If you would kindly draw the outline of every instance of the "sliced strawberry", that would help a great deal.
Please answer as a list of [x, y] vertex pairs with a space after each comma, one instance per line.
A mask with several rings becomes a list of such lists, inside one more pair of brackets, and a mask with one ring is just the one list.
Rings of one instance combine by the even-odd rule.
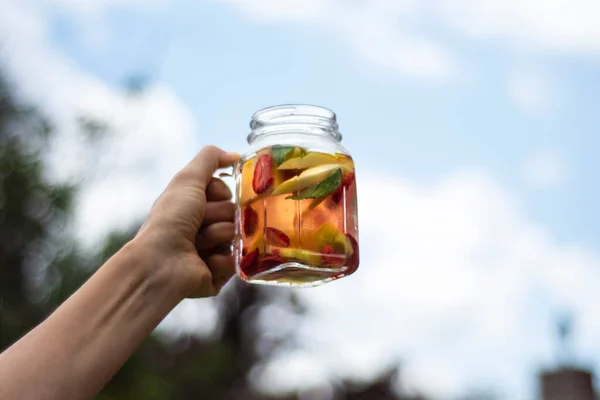
[[243, 231], [246, 236], [250, 236], [254, 234], [256, 230], [258, 223], [258, 215], [254, 209], [250, 206], [245, 206], [243, 211], [242, 222], [243, 227]]
[[258, 194], [265, 192], [274, 182], [275, 178], [274, 173], [274, 160], [270, 154], [263, 154], [257, 159], [252, 182], [253, 190]]
[[349, 271], [348, 274], [350, 274], [354, 272], [358, 268], [359, 262], [359, 252], [358, 243], [356, 239], [351, 235], [349, 234], [345, 234], [348, 239], [352, 247], [352, 253], [348, 255], [348, 259], [347, 266], [349, 267]]
[[278, 257], [280, 257], [280, 249], [276, 248], [274, 248], [271, 252], [273, 256]]
[[256, 263], [258, 256], [258, 248], [251, 252], [247, 253], [242, 259], [240, 263], [240, 269], [247, 275], [252, 275], [254, 271], [255, 273], [256, 267]]
[[341, 186], [346, 187], [344, 188], [349, 188], [351, 185], [355, 180], [355, 173], [353, 172], [351, 172], [343, 176]]
[[337, 253], [332, 245], [327, 245], [322, 248], [321, 253], [321, 261], [324, 266], [340, 266], [344, 265], [345, 257], [338, 254]]
[[288, 236], [283, 232], [275, 228], [267, 227], [266, 230], [266, 235], [268, 243], [278, 247], [282, 247], [287, 248], [290, 244], [290, 240]]
[[350, 172], [350, 173], [344, 175], [340, 186], [336, 191], [332, 193], [331, 197], [332, 201], [336, 204], [339, 204], [342, 200], [344, 192], [344, 188], [348, 189], [352, 184], [355, 180], [355, 176], [354, 172]]
[[337, 204], [341, 203], [344, 192], [344, 188], [343, 185], [340, 185], [340, 186], [336, 191], [332, 193], [331, 198], [334, 203]]
[[277, 267], [282, 264], [286, 262], [286, 260], [280, 257], [274, 256], [266, 256], [262, 259], [261, 264], [261, 271], [267, 271]]

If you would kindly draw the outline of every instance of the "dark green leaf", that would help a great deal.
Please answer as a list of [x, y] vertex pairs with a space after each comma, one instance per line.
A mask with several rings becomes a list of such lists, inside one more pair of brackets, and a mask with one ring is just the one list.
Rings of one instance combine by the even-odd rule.
[[275, 146], [271, 148], [271, 154], [277, 166], [281, 165], [285, 160], [287, 155], [293, 150], [293, 146]]

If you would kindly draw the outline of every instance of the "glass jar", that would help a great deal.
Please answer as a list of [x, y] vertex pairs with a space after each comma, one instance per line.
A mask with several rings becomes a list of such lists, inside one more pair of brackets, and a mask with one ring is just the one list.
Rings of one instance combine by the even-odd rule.
[[234, 247], [238, 275], [244, 280], [253, 283], [287, 286], [315, 286], [352, 274], [358, 267], [359, 261], [356, 181], [354, 163], [348, 151], [342, 145], [335, 114], [326, 108], [308, 105], [281, 105], [260, 110], [253, 115], [250, 125], [252, 131], [248, 137], [249, 148], [235, 168], [236, 192], [236, 235]]

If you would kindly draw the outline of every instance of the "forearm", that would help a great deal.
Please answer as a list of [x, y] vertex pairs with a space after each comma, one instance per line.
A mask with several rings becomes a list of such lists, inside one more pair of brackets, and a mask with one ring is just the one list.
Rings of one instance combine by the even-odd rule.
[[131, 242], [112, 258], [69, 299], [45, 321], [10, 348], [0, 355], [0, 398], [29, 400], [27, 399], [92, 399], [125, 362], [140, 344], [167, 314], [174, 307], [183, 299], [184, 294], [169, 282], [163, 268], [158, 268], [156, 259], [147, 254], [147, 247]]

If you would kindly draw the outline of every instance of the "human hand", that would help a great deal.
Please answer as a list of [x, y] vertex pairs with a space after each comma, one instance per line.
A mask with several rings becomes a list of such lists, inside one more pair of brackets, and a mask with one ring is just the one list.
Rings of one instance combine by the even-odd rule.
[[207, 146], [202, 149], [189, 164], [176, 175], [156, 201], [146, 221], [133, 241], [139, 244], [139, 248], [155, 261], [154, 268], [167, 269], [172, 284], [186, 297], [204, 297], [216, 295], [235, 272], [235, 260], [231, 253], [231, 243], [234, 237], [235, 206], [231, 201], [232, 194], [224, 182], [212, 176], [217, 169], [229, 166], [239, 160], [240, 154], [228, 153], [214, 146]]

